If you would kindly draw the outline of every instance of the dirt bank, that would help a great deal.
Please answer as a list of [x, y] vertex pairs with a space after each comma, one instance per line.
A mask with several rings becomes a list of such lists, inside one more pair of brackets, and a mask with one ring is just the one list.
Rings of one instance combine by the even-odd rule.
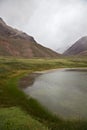
[[40, 73], [32, 73], [30, 74], [29, 74], [21, 78], [20, 77], [19, 84], [19, 88], [24, 88], [28, 87], [34, 83], [36, 77], [42, 74]]

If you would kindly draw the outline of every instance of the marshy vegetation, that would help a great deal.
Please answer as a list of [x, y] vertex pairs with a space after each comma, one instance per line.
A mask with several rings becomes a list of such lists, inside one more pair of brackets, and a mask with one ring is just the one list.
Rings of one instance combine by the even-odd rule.
[[[3, 130], [19, 130], [17, 129], [26, 130], [42, 130], [46, 129], [53, 130], [87, 130], [87, 121], [80, 121], [82, 120], [76, 121], [74, 120], [70, 121], [66, 121], [57, 117], [54, 115], [53, 115], [36, 101], [36, 100], [29, 97], [22, 92], [19, 86], [19, 79], [32, 73], [36, 71], [40, 71], [49, 69], [64, 68], [84, 67], [87, 67], [87, 58], [79, 58], [81, 57], [73, 58], [75, 57], [69, 58], [49, 59], [20, 59], [9, 57], [0, 57], [0, 129]], [[13, 127], [12, 123], [13, 124], [15, 125], [13, 129], [9, 127]], [[24, 119], [20, 121], [21, 117], [22, 119], [24, 116]], [[8, 126], [5, 125], [9, 124], [8, 125]], [[10, 117], [11, 115], [11, 119]], [[26, 121], [27, 119], [27, 123]], [[32, 121], [32, 125], [31, 123]], [[21, 123], [21, 127], [20, 125]], [[17, 128], [16, 126], [17, 124]], [[22, 126], [23, 124], [23, 128]]]

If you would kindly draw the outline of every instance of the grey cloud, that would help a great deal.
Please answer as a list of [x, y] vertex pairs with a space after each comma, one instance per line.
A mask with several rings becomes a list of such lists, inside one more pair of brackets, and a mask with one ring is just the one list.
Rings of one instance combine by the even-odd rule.
[[65, 51], [63, 50], [72, 44], [81, 37], [85, 35], [87, 35], [87, 21], [86, 17], [87, 11], [87, 0], [44, 0], [14, 0], [16, 1], [8, 0], [1, 0], [0, 3], [0, 15], [6, 20], [8, 24], [12, 25], [12, 26], [20, 29], [35, 37], [36, 40], [40, 43], [55, 50], [55, 49], [59, 48], [59, 51]]

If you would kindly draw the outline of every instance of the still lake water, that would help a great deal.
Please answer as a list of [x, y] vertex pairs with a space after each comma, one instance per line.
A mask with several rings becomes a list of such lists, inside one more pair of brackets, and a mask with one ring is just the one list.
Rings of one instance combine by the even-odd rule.
[[24, 90], [25, 92], [26, 93], [30, 95], [34, 98], [36, 99], [44, 106], [49, 110], [55, 114], [66, 119], [78, 119], [76, 118], [83, 119], [87, 119], [87, 71], [73, 71], [66, 69], [60, 69], [62, 70], [57, 70], [43, 74], [39, 76], [35, 79], [35, 81], [32, 85], [28, 87]]

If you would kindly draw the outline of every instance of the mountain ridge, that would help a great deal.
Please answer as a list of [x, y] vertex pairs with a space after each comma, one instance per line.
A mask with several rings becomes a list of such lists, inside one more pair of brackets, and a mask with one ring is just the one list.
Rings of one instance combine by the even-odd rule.
[[73, 55], [79, 55], [80, 53], [80, 56], [83, 52], [87, 51], [87, 36], [85, 36], [83, 37], [78, 40], [70, 47], [62, 54], [64, 55], [68, 55], [66, 56]]
[[7, 25], [1, 17], [0, 20], [0, 55], [3, 56], [14, 56], [19, 57], [32, 58], [36, 57], [40, 58], [41, 57], [45, 58], [47, 57], [51, 58], [54, 57], [52, 58], [58, 57], [61, 55], [56, 52], [39, 44], [34, 40], [34, 38], [26, 33], [13, 28]]

